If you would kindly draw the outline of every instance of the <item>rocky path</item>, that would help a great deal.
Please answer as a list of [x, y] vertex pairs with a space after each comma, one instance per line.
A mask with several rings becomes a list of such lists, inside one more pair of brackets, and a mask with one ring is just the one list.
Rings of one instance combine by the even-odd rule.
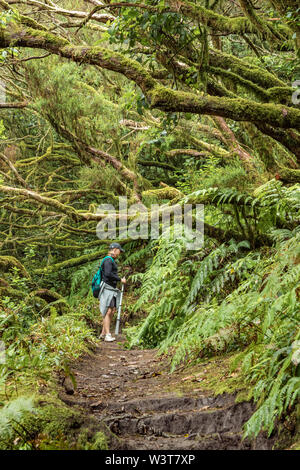
[[93, 355], [84, 357], [71, 368], [78, 384], [75, 393], [71, 395], [62, 390], [61, 397], [66, 403], [87, 408], [100, 421], [104, 422], [117, 437], [113, 445], [115, 449], [145, 450], [150, 449], [171, 450], [200, 449], [226, 450], [233, 449], [272, 449], [273, 440], [260, 437], [253, 442], [241, 441], [242, 427], [254, 411], [253, 404], [246, 402], [237, 404], [233, 395], [212, 396], [198, 387], [186, 387], [189, 377], [185, 377], [186, 372], [181, 371], [170, 374], [167, 365], [156, 357], [156, 350], [127, 350], [123, 347], [124, 337], [117, 342], [108, 343], [100, 342]]

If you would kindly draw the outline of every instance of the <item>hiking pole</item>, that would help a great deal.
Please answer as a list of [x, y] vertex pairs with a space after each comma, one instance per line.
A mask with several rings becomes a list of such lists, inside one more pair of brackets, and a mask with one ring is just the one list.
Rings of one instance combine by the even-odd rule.
[[121, 311], [122, 301], [124, 289], [124, 284], [122, 284], [122, 287], [120, 297], [120, 301], [118, 311], [117, 319], [116, 323], [115, 334], [118, 335], [119, 333], [120, 319], [121, 315]]

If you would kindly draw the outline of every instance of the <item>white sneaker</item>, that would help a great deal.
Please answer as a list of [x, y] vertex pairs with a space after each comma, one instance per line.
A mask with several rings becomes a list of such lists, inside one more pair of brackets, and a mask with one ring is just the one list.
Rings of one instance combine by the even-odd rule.
[[106, 335], [104, 339], [104, 341], [109, 342], [115, 341], [116, 338], [111, 336], [110, 332], [109, 334]]

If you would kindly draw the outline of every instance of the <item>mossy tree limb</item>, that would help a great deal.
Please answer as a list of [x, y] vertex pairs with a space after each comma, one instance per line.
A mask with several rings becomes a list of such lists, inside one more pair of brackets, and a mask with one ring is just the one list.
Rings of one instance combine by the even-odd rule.
[[[107, 248], [101, 248], [103, 249], [91, 253], [63, 261], [63, 262], [50, 265], [44, 268], [40, 268], [33, 270], [34, 274], [45, 274], [45, 275], [64, 269], [79, 266], [101, 258], [107, 253]], [[101, 243], [99, 240], [99, 244]]]
[[300, 129], [300, 111], [292, 108], [279, 105], [269, 104], [263, 104], [241, 98], [237, 99], [222, 98], [209, 96], [203, 96], [188, 92], [179, 92], [161, 86], [157, 86], [148, 94], [152, 108], [158, 108], [164, 111], [171, 112], [188, 112], [196, 114], [211, 115], [219, 116], [237, 121], [248, 121], [253, 122], [266, 123], [280, 128], [287, 129], [291, 128]]
[[0, 256], [0, 269], [2, 272], [6, 272], [12, 270], [13, 268], [17, 268], [22, 275], [27, 278], [30, 278], [30, 274], [28, 273], [26, 269], [21, 262], [14, 257], [12, 256]]

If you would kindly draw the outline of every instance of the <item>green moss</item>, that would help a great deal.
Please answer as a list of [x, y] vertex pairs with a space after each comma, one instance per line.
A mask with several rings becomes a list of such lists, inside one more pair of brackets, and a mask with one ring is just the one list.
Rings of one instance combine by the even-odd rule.
[[240, 371], [233, 372], [230, 368], [236, 357], [236, 354], [230, 354], [223, 357], [213, 359], [208, 365], [207, 367], [205, 366], [206, 371], [204, 376], [203, 387], [205, 390], [213, 392], [216, 396], [225, 393], [236, 393], [237, 395], [236, 399], [240, 402], [241, 401], [249, 400], [252, 394], [250, 385], [246, 383], [244, 378]]
[[29, 274], [25, 268], [15, 257], [11, 256], [0, 256], [0, 268], [2, 272], [6, 272], [14, 268], [17, 268], [22, 275], [27, 278], [31, 278]]
[[[1, 41], [5, 47], [9, 46], [43, 48], [57, 53], [59, 49], [68, 44], [67, 40], [59, 36], [53, 34], [46, 31], [41, 28], [36, 29], [31, 27], [25, 27], [21, 24], [13, 24], [8, 28], [0, 30], [0, 37]], [[35, 21], [33, 24], [29, 21], [32, 26], [36, 26]]]
[[144, 201], [150, 203], [158, 201], [164, 199], [168, 199], [181, 198], [183, 195], [180, 191], [175, 188], [169, 187], [163, 187], [165, 188], [150, 190], [145, 191], [142, 193], [142, 197]]
[[280, 180], [286, 183], [300, 183], [300, 169], [292, 169], [284, 167], [283, 167], [279, 169], [279, 172]]
[[299, 404], [295, 407], [294, 411], [289, 414], [279, 423], [277, 432], [278, 436], [275, 446], [275, 450], [285, 449], [286, 450], [300, 450], [300, 406]]
[[40, 408], [40, 411], [38, 412], [39, 424], [43, 433], [45, 433], [51, 437], [56, 437], [62, 432], [66, 433], [71, 430], [79, 428], [83, 421], [83, 420], [79, 412], [69, 408], [50, 404]]
[[[45, 47], [48, 49], [55, 49], [66, 46], [69, 42], [69, 41], [59, 36], [53, 34], [47, 31], [43, 31], [39, 29], [28, 28], [27, 27], [26, 32], [29, 38], [30, 37], [38, 39], [41, 41], [41, 47]], [[24, 33], [24, 31], [21, 32]]]
[[255, 65], [251, 65], [246, 59], [240, 59], [230, 54], [225, 53], [215, 49], [210, 49], [209, 54], [209, 64], [215, 67], [219, 67], [223, 69], [229, 70], [233, 73], [239, 75], [245, 79], [250, 81], [259, 85], [264, 89], [268, 89], [271, 87], [281, 87], [285, 88], [286, 86], [285, 82], [277, 78], [276, 76], [264, 69]]
[[93, 417], [88, 415], [81, 410], [68, 407], [58, 399], [52, 398], [44, 398], [40, 397], [37, 401], [37, 405], [36, 412], [25, 415], [20, 424], [20, 428], [25, 432], [26, 436], [25, 440], [29, 442], [32, 447], [41, 450], [108, 450], [109, 431]]
[[[189, 380], [178, 380], [178, 384], [175, 388], [176, 393], [182, 396], [196, 389], [215, 395], [220, 395], [224, 393], [229, 394], [236, 394], [236, 402], [250, 401], [252, 394], [252, 388], [251, 384], [247, 383], [239, 369], [232, 371], [232, 365], [239, 353], [231, 353], [218, 357], [210, 358], [209, 361], [199, 361], [184, 369], [183, 378], [189, 377]], [[174, 391], [174, 384], [171, 384], [171, 390]]]
[[187, 112], [206, 115], [216, 115], [232, 119], [236, 121], [242, 121], [259, 122], [282, 128], [296, 128], [300, 127], [300, 110], [271, 103], [262, 104], [254, 101], [241, 98], [234, 99], [209, 96], [205, 96], [201, 94], [177, 91], [161, 86], [156, 86], [147, 94], [152, 108], [158, 108], [165, 111], [176, 111]]
[[288, 106], [290, 104], [292, 95], [295, 90], [291, 87], [272, 87], [267, 90], [267, 95], [269, 96], [269, 100], [274, 102], [277, 103], [281, 103], [285, 102]]
[[33, 272], [36, 274], [48, 274], [59, 270], [68, 268], [84, 264], [90, 261], [93, 261], [101, 257], [106, 254], [107, 249], [106, 248], [102, 249], [102, 250], [88, 254], [80, 256], [81, 257], [74, 258], [58, 263], [42, 268], [37, 269]]
[[39, 23], [33, 19], [27, 16], [20, 15], [20, 21], [25, 25], [38, 30], [47, 31], [47, 28]]
[[268, 100], [268, 93], [266, 90], [255, 83], [249, 80], [244, 78], [240, 75], [224, 69], [220, 67], [210, 67], [209, 69], [213, 74], [228, 78], [235, 84], [239, 84], [249, 90], [254, 91], [257, 96], [264, 100]]
[[24, 297], [24, 293], [20, 290], [21, 291], [12, 288], [10, 287], [0, 287], [0, 305], [1, 303], [1, 298], [2, 300], [5, 296], [18, 299], [23, 299]]
[[88, 429], [84, 429], [80, 434], [77, 441], [77, 446], [82, 449], [87, 450], [108, 450], [108, 444], [106, 435], [102, 432], [98, 432], [94, 435], [92, 439], [89, 439], [89, 431]]
[[246, 16], [249, 20], [255, 27], [262, 37], [266, 36], [271, 40], [279, 41], [283, 41], [284, 37], [280, 35], [280, 33], [269, 23], [257, 14], [256, 13], [250, 0], [240, 0], [240, 5]]
[[[213, 29], [220, 31], [226, 31], [235, 34], [247, 32], [251, 33], [256, 31], [254, 26], [247, 18], [243, 17], [239, 17], [233, 18], [224, 16], [213, 11], [214, 10], [207, 9], [197, 4], [197, 7], [191, 3], [186, 2], [180, 6], [180, 10], [188, 16], [198, 20], [198, 21], [203, 22]], [[176, 3], [176, 9], [178, 8]]]

